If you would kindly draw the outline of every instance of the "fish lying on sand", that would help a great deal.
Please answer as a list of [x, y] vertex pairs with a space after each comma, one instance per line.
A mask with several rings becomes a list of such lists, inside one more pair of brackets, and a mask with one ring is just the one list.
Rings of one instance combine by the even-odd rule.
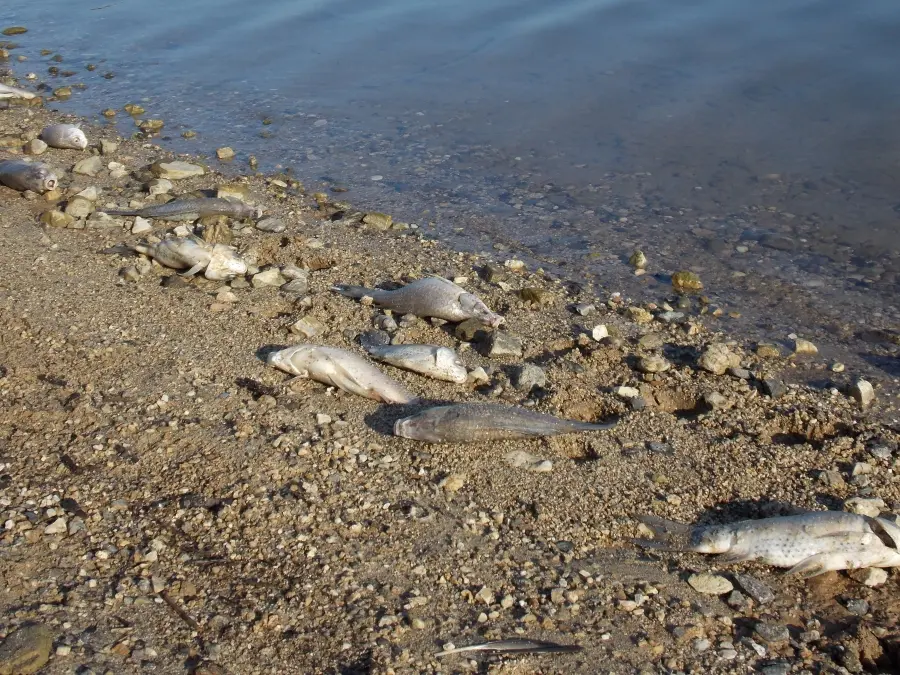
[[482, 651], [486, 652], [510, 654], [519, 653], [573, 653], [582, 651], [582, 647], [578, 645], [564, 645], [556, 643], [517, 638], [502, 640], [498, 640], [462, 647], [449, 649], [439, 652], [434, 656], [444, 656], [453, 654]]
[[28, 100], [35, 98], [36, 94], [25, 90], [13, 87], [0, 83], [0, 100], [7, 99], [12, 99], [19, 98]]
[[392, 291], [356, 286], [341, 285], [331, 288], [344, 296], [355, 298], [371, 297], [378, 306], [386, 308], [401, 314], [411, 314], [421, 317], [433, 317], [452, 322], [459, 322], [471, 319], [476, 319], [495, 328], [503, 323], [504, 319], [490, 310], [481, 299], [451, 281], [438, 276], [430, 276], [410, 283], [403, 287]]
[[521, 408], [487, 403], [465, 403], [455, 405], [435, 407], [395, 422], [394, 433], [398, 436], [433, 443], [465, 443], [550, 436], [579, 432], [607, 430], [613, 428], [617, 423], [595, 424], [563, 419]]
[[16, 190], [23, 191], [30, 190], [34, 192], [41, 193], [54, 189], [58, 183], [58, 178], [51, 168], [43, 163], [17, 159], [0, 161], [0, 183]]
[[415, 397], [406, 390], [402, 385], [383, 373], [367, 360], [351, 352], [337, 348], [318, 345], [300, 344], [271, 353], [268, 357], [268, 364], [298, 377], [307, 378], [336, 387], [357, 395], [386, 403], [406, 404], [414, 401]]
[[239, 219], [251, 218], [258, 219], [262, 214], [262, 209], [233, 198], [200, 198], [196, 199], [178, 199], [162, 204], [158, 204], [135, 209], [109, 210], [105, 211], [108, 215], [125, 216], [140, 216], [146, 218], [156, 218], [173, 221], [193, 221], [205, 216], [224, 215]]
[[826, 511], [735, 522], [730, 524], [692, 527], [653, 516], [645, 516], [639, 519], [652, 530], [657, 538], [652, 540], [634, 540], [641, 546], [663, 550], [719, 554], [717, 562], [732, 563], [755, 560], [778, 567], [789, 567], [788, 573], [808, 578], [830, 571], [871, 567], [900, 567], [900, 527], [886, 519], [869, 517], [850, 513]]
[[166, 239], [154, 244], [140, 244], [133, 246], [133, 250], [151, 257], [164, 266], [180, 270], [187, 269], [183, 276], [192, 276], [202, 271], [206, 278], [212, 280], [225, 280], [247, 273], [248, 265], [237, 253], [233, 247], [219, 244], [210, 244], [194, 236]]
[[39, 137], [42, 140], [50, 147], [60, 149], [75, 149], [82, 150], [87, 148], [88, 142], [84, 132], [76, 126], [71, 124], [55, 124], [45, 127], [42, 131]]
[[467, 378], [467, 371], [456, 352], [450, 348], [432, 345], [417, 344], [403, 345], [381, 345], [363, 342], [363, 348], [377, 360], [436, 379], [458, 383], [464, 383]]

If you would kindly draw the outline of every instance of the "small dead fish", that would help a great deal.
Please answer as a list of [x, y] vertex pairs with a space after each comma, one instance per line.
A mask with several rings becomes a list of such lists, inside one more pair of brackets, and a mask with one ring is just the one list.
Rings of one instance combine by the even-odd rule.
[[237, 253], [233, 247], [217, 244], [210, 244], [196, 237], [191, 236], [168, 239], [149, 245], [138, 244], [133, 247], [135, 251], [152, 257], [162, 265], [175, 269], [188, 269], [182, 276], [192, 276], [201, 271], [208, 280], [225, 280], [247, 273], [247, 264]]
[[87, 138], [82, 130], [76, 126], [71, 124], [54, 124], [43, 129], [39, 137], [42, 140], [49, 146], [58, 149], [75, 149], [82, 150], [86, 148], [88, 144]]
[[274, 367], [301, 378], [307, 378], [336, 387], [357, 395], [386, 403], [406, 404], [416, 399], [402, 385], [383, 373], [367, 360], [351, 352], [342, 349], [318, 345], [300, 344], [271, 353], [268, 357], [268, 364]]
[[15, 190], [24, 191], [29, 190], [39, 193], [54, 189], [58, 183], [58, 178], [50, 167], [44, 163], [21, 160], [0, 161], [0, 183]]
[[371, 297], [377, 305], [390, 309], [401, 314], [411, 314], [421, 317], [433, 317], [452, 322], [460, 322], [469, 319], [477, 319], [490, 326], [497, 327], [503, 323], [504, 319], [490, 310], [481, 299], [451, 281], [438, 276], [432, 276], [409, 283], [401, 288], [391, 291], [355, 286], [341, 285], [331, 289], [345, 296], [354, 298]]
[[551, 436], [579, 432], [607, 430], [613, 428], [617, 423], [597, 424], [562, 419], [522, 408], [482, 403], [467, 403], [431, 408], [412, 416], [397, 420], [394, 427], [394, 434], [401, 437], [433, 443], [464, 443]]
[[110, 215], [125, 216], [140, 216], [146, 218], [156, 218], [173, 221], [180, 220], [196, 220], [204, 216], [224, 215], [239, 219], [249, 218], [258, 219], [262, 214], [262, 208], [247, 204], [237, 199], [227, 198], [201, 198], [199, 199], [178, 199], [162, 204], [148, 206], [138, 209], [110, 210], [105, 212]]
[[578, 645], [564, 645], [550, 642], [524, 639], [508, 639], [491, 641], [479, 644], [445, 650], [434, 655], [440, 656], [477, 651], [500, 653], [574, 653], [582, 651], [582, 647]]
[[31, 99], [35, 98], [35, 94], [25, 90], [5, 85], [0, 82], [0, 99], [12, 99], [16, 98], [27, 99]]
[[377, 360], [436, 379], [458, 383], [464, 383], [467, 378], [467, 371], [456, 352], [450, 348], [432, 345], [413, 344], [409, 345], [380, 345], [369, 343], [363, 343], [364, 349]]
[[665, 550], [720, 554], [716, 561], [727, 564], [755, 560], [778, 567], [789, 568], [788, 574], [797, 574], [807, 579], [829, 571], [873, 567], [900, 567], [900, 527], [885, 519], [869, 517], [850, 513], [825, 511], [753, 520], [746, 520], [724, 525], [692, 527], [653, 516], [645, 516], [639, 519], [652, 530], [657, 540], [634, 540], [643, 547]]

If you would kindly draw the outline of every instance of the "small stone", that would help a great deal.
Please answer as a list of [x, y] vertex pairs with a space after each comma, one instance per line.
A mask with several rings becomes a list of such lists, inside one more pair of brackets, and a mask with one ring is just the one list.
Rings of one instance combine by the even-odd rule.
[[821, 472], [818, 476], [818, 480], [830, 488], [842, 488], [846, 486], [846, 483], [840, 472], [835, 470], [826, 470]]
[[644, 334], [638, 341], [638, 345], [643, 349], [648, 350], [653, 350], [661, 348], [665, 345], [665, 338], [658, 333], [651, 333]]
[[490, 382], [490, 378], [482, 367], [478, 367], [468, 372], [467, 381], [478, 386], [487, 384]]
[[646, 324], [651, 322], [653, 318], [652, 314], [647, 310], [640, 307], [633, 306], [626, 309], [626, 313], [629, 319], [635, 323], [640, 324]]
[[250, 189], [248, 185], [243, 183], [231, 183], [218, 186], [216, 197], [223, 199], [236, 199], [245, 202], [249, 200], [250, 196]]
[[217, 302], [224, 303], [232, 303], [237, 302], [238, 298], [228, 287], [222, 287], [217, 293], [216, 298]]
[[543, 369], [533, 364], [525, 364], [516, 368], [513, 372], [511, 380], [514, 387], [519, 390], [529, 392], [535, 387], [545, 387], [547, 382], [547, 378]]
[[710, 640], [703, 638], [698, 638], [693, 641], [692, 646], [695, 652], [701, 653], [707, 651], [711, 646]]
[[152, 164], [150, 169], [154, 176], [171, 180], [179, 180], [197, 176], [203, 176], [206, 172], [205, 167], [198, 165], [182, 161], [177, 161], [167, 162], [159, 161]]
[[267, 217], [258, 221], [255, 226], [260, 231], [275, 233], [281, 233], [285, 231], [286, 227], [285, 223], [280, 218], [272, 217]]
[[14, 26], [3, 29], [2, 34], [6, 36], [11, 36], [20, 35], [28, 32], [28, 28], [21, 26]]
[[637, 364], [637, 368], [640, 372], [649, 373], [659, 373], [664, 372], [670, 369], [672, 364], [668, 360], [661, 356], [657, 355], [644, 355], [639, 360]]
[[744, 380], [747, 380], [752, 376], [749, 370], [742, 368], [733, 367], [728, 369], [727, 373], [733, 377]]
[[698, 574], [692, 574], [688, 579], [688, 584], [695, 590], [700, 593], [714, 595], [721, 595], [726, 593], [730, 593], [733, 589], [732, 583], [725, 577], [718, 575], [703, 573]]
[[762, 358], [777, 358], [782, 355], [781, 350], [777, 345], [770, 343], [758, 343], [755, 350], [756, 355]]
[[482, 267], [480, 271], [481, 277], [486, 281], [490, 283], [496, 283], [502, 280], [505, 276], [505, 272], [503, 268], [493, 263], [488, 263]]
[[280, 287], [280, 291], [288, 295], [303, 296], [307, 294], [309, 290], [309, 283], [307, 278], [295, 278]]
[[165, 125], [164, 120], [156, 118], [152, 118], [135, 122], [139, 129], [146, 134], [152, 134], [160, 131]]
[[102, 155], [107, 156], [116, 153], [118, 149], [118, 143], [107, 139], [100, 139], [100, 150]]
[[505, 261], [504, 265], [509, 269], [515, 271], [524, 271], [526, 268], [526, 264], [522, 260], [514, 259], [510, 259]]
[[630, 399], [629, 404], [633, 411], [639, 411], [645, 409], [647, 406], [647, 402], [642, 396], [638, 396]]
[[708, 346], [698, 360], [698, 366], [703, 369], [716, 375], [724, 375], [728, 368], [736, 367], [740, 367], [740, 357], [732, 352], [726, 345], [718, 343], [713, 343]]
[[36, 156], [43, 154], [48, 149], [48, 145], [41, 139], [36, 138], [29, 141], [24, 145], [23, 150], [24, 154]]
[[30, 675], [39, 671], [49, 661], [53, 640], [53, 635], [48, 628], [40, 624], [30, 624], [22, 627], [6, 637], [0, 645], [0, 675]]
[[324, 332], [325, 327], [320, 321], [315, 318], [310, 316], [306, 316], [294, 323], [290, 328], [291, 332], [301, 335], [308, 339], [318, 336]]
[[711, 410], [722, 410], [729, 409], [735, 404], [719, 392], [708, 392], [703, 395], [702, 400], [705, 406]]
[[523, 302], [529, 303], [534, 306], [543, 306], [552, 304], [554, 300], [553, 294], [548, 291], [541, 288], [533, 287], [528, 287], [519, 291], [519, 295]]
[[863, 599], [851, 599], [846, 602], [846, 609], [851, 613], [857, 616], [863, 616], [869, 612], [869, 603]]
[[103, 163], [99, 156], [91, 156], [77, 162], [72, 169], [73, 173], [94, 177], [103, 170]]
[[762, 379], [761, 384], [763, 392], [774, 399], [779, 399], [787, 393], [787, 387], [780, 379], [772, 377]]
[[254, 288], [269, 287], [279, 287], [284, 285], [286, 281], [277, 267], [272, 267], [253, 275], [251, 279], [251, 283]]
[[815, 344], [807, 340], [798, 338], [794, 340], [793, 354], [798, 355], [814, 355], [818, 353], [818, 349]]
[[49, 210], [42, 213], [40, 217], [40, 221], [45, 224], [52, 227], [65, 228], [70, 226], [76, 221], [72, 216], [57, 210]]
[[230, 147], [221, 147], [216, 150], [217, 157], [221, 160], [228, 160], [233, 159], [235, 155], [235, 151]]
[[875, 401], [875, 393], [873, 385], [865, 379], [858, 379], [849, 389], [850, 396], [863, 408], [870, 406]]
[[729, 595], [726, 601], [729, 606], [733, 609], [740, 612], [744, 612], [750, 609], [750, 603], [747, 597], [739, 591], [733, 590]]
[[132, 234], [139, 235], [153, 230], [153, 226], [150, 220], [144, 218], [136, 215], [131, 230]]
[[760, 675], [788, 675], [791, 670], [791, 664], [784, 662], [775, 662], [762, 665], [759, 670]]
[[94, 206], [93, 202], [82, 197], [75, 196], [69, 199], [65, 208], [65, 213], [75, 219], [87, 218], [94, 210]]
[[621, 398], [626, 399], [633, 399], [641, 395], [637, 388], [626, 386], [619, 386], [613, 389], [613, 393]]
[[92, 202], [96, 202], [100, 196], [100, 189], [95, 186], [90, 186], [79, 192], [75, 196], [86, 199]]
[[135, 265], [131, 265], [124, 268], [120, 271], [120, 275], [124, 280], [128, 282], [135, 283], [140, 280], [142, 275]]
[[193, 230], [192, 226], [183, 224], [173, 228], [174, 234], [179, 237], [185, 237], [189, 236], [193, 234]]
[[790, 638], [790, 634], [786, 625], [760, 621], [755, 624], [753, 631], [755, 636], [760, 639], [763, 643], [768, 644], [787, 642]]
[[362, 220], [363, 223], [370, 226], [375, 230], [384, 231], [390, 229], [393, 222], [392, 216], [387, 214], [376, 212], [372, 212], [365, 215]]
[[50, 535], [63, 534], [67, 533], [67, 520], [62, 517], [56, 519], [44, 528], [44, 534]]
[[849, 512], [873, 518], [878, 517], [886, 507], [884, 500], [877, 498], [871, 498], [856, 497], [848, 499], [844, 502], [844, 509]]
[[672, 275], [671, 282], [674, 290], [679, 293], [683, 293], [702, 290], [703, 285], [698, 275], [689, 271], [680, 271]]
[[599, 324], [592, 329], [591, 336], [595, 341], [600, 342], [605, 338], [609, 337], [607, 326], [602, 324]]
[[574, 311], [581, 316], [588, 316], [592, 314], [596, 311], [596, 306], [592, 304], [586, 303], [579, 303], [574, 306]]
[[523, 340], [520, 338], [507, 332], [495, 332], [492, 337], [490, 345], [489, 356], [491, 357], [506, 356], [521, 357], [523, 353]]
[[734, 574], [733, 576], [741, 588], [755, 601], [761, 605], [767, 604], [775, 599], [775, 594], [766, 584], [750, 575], [744, 574]]
[[844, 372], [845, 368], [844, 364], [839, 362], [831, 363], [830, 369], [832, 372], [839, 373]]
[[454, 493], [460, 490], [465, 485], [465, 476], [461, 474], [450, 474], [439, 482], [438, 486], [448, 492]]
[[646, 269], [648, 261], [646, 255], [640, 250], [635, 250], [632, 254], [629, 259], [629, 263], [633, 268], [637, 270], [641, 270]]
[[63, 99], [68, 98], [72, 96], [72, 91], [71, 87], [63, 86], [53, 90], [53, 95], [58, 98]]
[[454, 333], [457, 339], [464, 342], [472, 342], [480, 334], [484, 337], [489, 329], [479, 319], [467, 319], [456, 326]]
[[521, 450], [515, 450], [508, 453], [504, 456], [504, 462], [508, 465], [514, 468], [521, 469], [537, 473], [543, 473], [552, 471], [553, 467], [552, 461], [541, 458]]
[[682, 312], [670, 311], [666, 311], [657, 315], [657, 319], [662, 322], [668, 324], [673, 324], [677, 323], [681, 321], [685, 318], [685, 314]]
[[885, 569], [879, 568], [867, 568], [867, 569], [855, 571], [854, 576], [858, 581], [868, 587], [877, 587], [886, 583], [888, 579], [888, 573]]
[[170, 192], [174, 187], [172, 182], [163, 178], [157, 178], [150, 181], [147, 185], [147, 189], [150, 196], [162, 195]]

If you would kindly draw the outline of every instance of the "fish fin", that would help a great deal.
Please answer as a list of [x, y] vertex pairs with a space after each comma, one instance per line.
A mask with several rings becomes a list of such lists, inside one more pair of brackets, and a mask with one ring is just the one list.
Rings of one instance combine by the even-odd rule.
[[746, 553], [728, 552], [719, 555], [716, 559], [717, 563], [728, 565], [749, 561], [755, 559], [755, 555]]
[[565, 645], [549, 642], [524, 639], [513, 639], [509, 640], [499, 640], [447, 650], [438, 653], [434, 656], [441, 656], [474, 651], [486, 651], [496, 653], [571, 653], [580, 652], [583, 648], [579, 645]]
[[651, 540], [643, 539], [632, 539], [633, 543], [645, 548], [667, 551], [686, 552], [690, 551], [690, 537], [693, 527], [652, 515], [638, 516], [638, 520], [651, 530], [655, 538]]
[[804, 559], [795, 565], [787, 571], [786, 575], [798, 575], [803, 578], [808, 579], [823, 574], [831, 569], [825, 562], [826, 557], [831, 554], [824, 553], [820, 553]]
[[198, 263], [185, 272], [179, 274], [180, 276], [185, 277], [192, 277], [202, 270], [206, 267], [206, 263]]
[[331, 290], [336, 292], [344, 296], [359, 299], [376, 291], [376, 289], [371, 289], [366, 287], [349, 285], [337, 285], [331, 287]]

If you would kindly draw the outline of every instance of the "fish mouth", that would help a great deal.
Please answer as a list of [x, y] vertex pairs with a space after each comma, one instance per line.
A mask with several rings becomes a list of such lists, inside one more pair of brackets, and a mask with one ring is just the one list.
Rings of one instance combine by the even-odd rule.
[[56, 188], [57, 184], [57, 178], [46, 178], [43, 183], [45, 190], [52, 190]]
[[405, 418], [399, 419], [394, 423], [394, 427], [393, 429], [394, 435], [399, 437], [410, 438], [407, 432], [407, 428], [410, 423], [411, 418]]

